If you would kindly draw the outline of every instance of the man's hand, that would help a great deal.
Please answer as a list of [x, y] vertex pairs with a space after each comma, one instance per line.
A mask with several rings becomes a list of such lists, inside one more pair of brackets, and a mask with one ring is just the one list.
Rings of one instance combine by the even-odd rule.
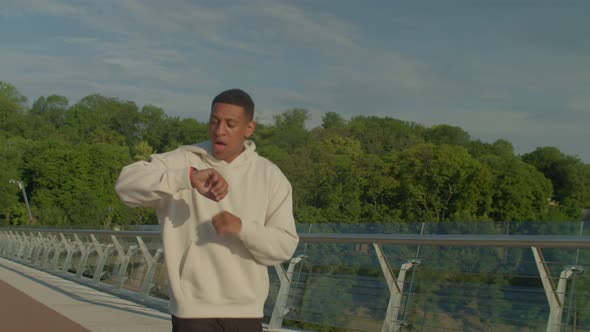
[[224, 198], [228, 192], [228, 185], [225, 179], [213, 168], [198, 170], [194, 170], [192, 174], [190, 179], [192, 187], [196, 189], [199, 193], [212, 200], [217, 202]]
[[241, 230], [241, 219], [231, 213], [226, 211], [223, 211], [213, 217], [212, 223], [218, 235], [233, 234], [233, 235], [238, 234]]

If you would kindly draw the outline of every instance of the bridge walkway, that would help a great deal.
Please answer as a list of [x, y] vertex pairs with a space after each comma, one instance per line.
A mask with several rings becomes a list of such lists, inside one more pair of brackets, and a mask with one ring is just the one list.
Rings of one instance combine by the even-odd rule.
[[59, 277], [0, 257], [0, 331], [12, 332], [45, 331], [78, 332], [84, 331], [111, 332], [121, 331], [130, 332], [171, 332], [171, 322], [168, 314]]

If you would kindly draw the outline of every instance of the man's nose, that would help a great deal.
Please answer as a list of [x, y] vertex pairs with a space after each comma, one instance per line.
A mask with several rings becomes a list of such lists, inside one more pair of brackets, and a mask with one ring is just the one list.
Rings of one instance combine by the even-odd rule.
[[225, 132], [225, 127], [223, 123], [221, 122], [220, 122], [215, 126], [214, 131], [214, 133], [218, 135], [226, 133]]

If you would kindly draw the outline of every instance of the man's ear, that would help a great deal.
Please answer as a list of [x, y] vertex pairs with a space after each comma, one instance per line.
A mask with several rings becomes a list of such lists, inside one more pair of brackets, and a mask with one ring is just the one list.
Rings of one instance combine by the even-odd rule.
[[247, 125], [245, 136], [245, 138], [249, 138], [252, 134], [254, 131], [256, 124], [254, 120], [251, 120]]

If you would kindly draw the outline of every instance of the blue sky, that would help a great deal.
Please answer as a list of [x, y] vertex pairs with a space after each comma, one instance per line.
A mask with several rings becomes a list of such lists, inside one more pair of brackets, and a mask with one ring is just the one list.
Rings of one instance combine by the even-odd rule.
[[502, 1], [347, 1], [176, 1], [104, 0], [100, 1], [38, 0], [3, 0], [0, 9], [0, 80], [13, 84], [32, 102], [40, 96], [55, 94], [66, 96], [72, 104], [87, 95], [96, 93], [161, 107], [169, 114], [206, 121], [211, 98], [222, 89], [240, 87], [251, 93], [257, 105], [257, 121], [271, 123], [273, 115], [291, 108], [306, 108], [312, 116], [307, 126], [319, 125], [324, 112], [334, 111], [347, 118], [357, 115], [389, 116], [430, 126], [443, 123], [462, 127], [474, 137], [489, 142], [502, 138], [513, 143], [517, 153], [529, 152], [540, 146], [553, 146], [590, 164], [590, 37], [590, 1]]

